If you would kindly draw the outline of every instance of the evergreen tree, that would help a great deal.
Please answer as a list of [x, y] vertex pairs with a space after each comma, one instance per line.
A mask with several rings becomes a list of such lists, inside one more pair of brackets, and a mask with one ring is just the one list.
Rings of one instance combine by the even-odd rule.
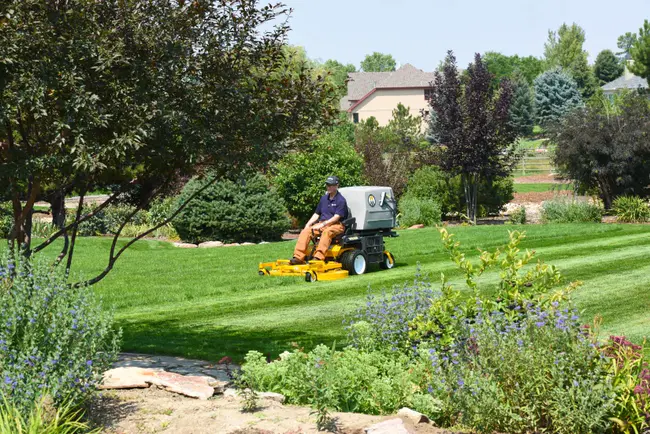
[[525, 78], [519, 74], [515, 74], [512, 81], [513, 91], [513, 98], [510, 109], [510, 117], [511, 123], [518, 136], [526, 137], [532, 134], [534, 126], [534, 109], [533, 94], [531, 88]]
[[536, 116], [541, 126], [548, 126], [558, 121], [563, 117], [574, 109], [583, 106], [583, 102], [575, 80], [568, 74], [559, 68], [555, 68], [542, 74], [534, 81], [535, 91], [535, 104]]
[[641, 77], [646, 78], [650, 86], [650, 21], [645, 20], [642, 28], [640, 28], [638, 36], [630, 50], [630, 55], [634, 61], [630, 66], [630, 71], [635, 74]]
[[595, 62], [594, 71], [595, 76], [599, 80], [601, 85], [612, 81], [619, 77], [623, 73], [624, 67], [611, 50], [603, 50], [598, 55]]

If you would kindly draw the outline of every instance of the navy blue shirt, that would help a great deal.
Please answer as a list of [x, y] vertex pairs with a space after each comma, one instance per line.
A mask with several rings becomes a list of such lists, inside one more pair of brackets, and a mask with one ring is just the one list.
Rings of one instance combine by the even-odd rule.
[[329, 193], [322, 196], [316, 209], [315, 213], [320, 215], [320, 222], [331, 219], [337, 213], [340, 217], [339, 223], [347, 218], [347, 203], [344, 197], [338, 192], [337, 192], [333, 199], [330, 199]]

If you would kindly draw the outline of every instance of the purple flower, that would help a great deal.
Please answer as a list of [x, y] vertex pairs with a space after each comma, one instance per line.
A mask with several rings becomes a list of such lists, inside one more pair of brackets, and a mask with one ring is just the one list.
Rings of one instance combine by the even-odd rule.
[[539, 328], [540, 328], [546, 325], [547, 324], [543, 321], [538, 321], [534, 324]]
[[462, 378], [458, 380], [458, 385], [461, 387], [465, 386], [463, 385], [465, 384], [463, 379]]
[[9, 376], [5, 376], [5, 384], [10, 384], [12, 381], [10, 377]]
[[93, 363], [92, 360], [88, 360], [86, 363], [87, 366], [92, 366]]

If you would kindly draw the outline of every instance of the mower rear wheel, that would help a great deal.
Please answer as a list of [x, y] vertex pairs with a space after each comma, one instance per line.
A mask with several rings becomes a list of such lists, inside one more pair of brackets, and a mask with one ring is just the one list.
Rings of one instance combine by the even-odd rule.
[[391, 253], [390, 257], [388, 254], [384, 253], [382, 259], [382, 260], [379, 264], [381, 269], [392, 269], [395, 265], [394, 261], [394, 257]]
[[350, 275], [357, 275], [364, 274], [367, 268], [367, 259], [366, 255], [363, 251], [359, 250], [352, 250], [344, 253], [341, 259], [342, 267], [349, 272]]

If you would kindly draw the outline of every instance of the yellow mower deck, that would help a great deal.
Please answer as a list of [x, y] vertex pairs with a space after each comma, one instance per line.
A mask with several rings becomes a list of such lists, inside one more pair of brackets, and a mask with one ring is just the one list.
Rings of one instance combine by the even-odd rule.
[[278, 260], [274, 262], [259, 263], [259, 274], [273, 276], [294, 276], [305, 277], [306, 281], [313, 282], [319, 280], [336, 280], [346, 278], [349, 274], [347, 270], [342, 269], [341, 263], [337, 262], [328, 262], [316, 260], [309, 261], [309, 263], [297, 265], [291, 265], [289, 260]]

